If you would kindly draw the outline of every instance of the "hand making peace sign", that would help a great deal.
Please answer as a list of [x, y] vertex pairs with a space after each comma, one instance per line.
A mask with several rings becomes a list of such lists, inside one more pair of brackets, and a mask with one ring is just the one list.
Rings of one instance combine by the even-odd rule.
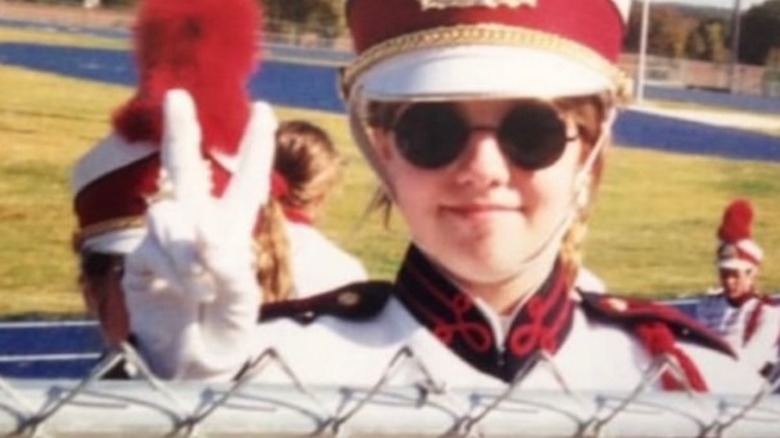
[[148, 233], [138, 249], [128, 256], [123, 281], [133, 333], [151, 362], [166, 377], [175, 378], [174, 370], [192, 377], [202, 373], [212, 377], [235, 370], [252, 354], [248, 339], [256, 324], [261, 292], [255, 277], [253, 241], [252, 234], [259, 210], [268, 198], [273, 157], [276, 120], [269, 105], [255, 102], [240, 148], [238, 167], [222, 197], [218, 199], [212, 195], [209, 163], [201, 156], [201, 134], [192, 97], [184, 90], [172, 90], [166, 95], [164, 107], [164, 132], [161, 151], [160, 193], [149, 207], [146, 217]]

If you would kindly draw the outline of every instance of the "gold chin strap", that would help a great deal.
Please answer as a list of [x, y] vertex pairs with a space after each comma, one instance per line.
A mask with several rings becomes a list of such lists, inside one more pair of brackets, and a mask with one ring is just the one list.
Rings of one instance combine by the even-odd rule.
[[598, 139], [589, 153], [588, 157], [577, 175], [575, 179], [574, 192], [573, 198], [576, 200], [582, 190], [588, 190], [587, 186], [591, 179], [591, 173], [596, 161], [606, 146], [606, 141], [609, 136], [610, 129], [616, 118], [617, 114], [617, 110], [613, 104], [609, 103], [610, 109], [601, 125]]
[[528, 269], [555, 248], [554, 244], [562, 239], [576, 219], [581, 209], [579, 205], [583, 196], [587, 193], [593, 167], [606, 146], [609, 129], [614, 122], [617, 112], [616, 108], [610, 104], [610, 109], [601, 126], [599, 137], [584, 163], [575, 177], [568, 209], [547, 237], [517, 268], [518, 273]]

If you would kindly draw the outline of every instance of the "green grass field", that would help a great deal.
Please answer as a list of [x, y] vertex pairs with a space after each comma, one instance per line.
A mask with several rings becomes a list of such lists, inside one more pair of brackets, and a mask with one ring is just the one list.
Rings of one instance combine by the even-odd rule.
[[[780, 291], [780, 165], [689, 156], [616, 147], [609, 152], [609, 165], [586, 247], [586, 263], [618, 293], [656, 297], [670, 297], [703, 290], [715, 283], [713, 260], [716, 229], [723, 207], [734, 196], [751, 198], [757, 207], [756, 237], [767, 253], [761, 284], [765, 290]], [[0, 174], [0, 316], [81, 314], [83, 307], [76, 286], [76, 261], [69, 244], [75, 224], [70, 204], [69, 172], [76, 159], [109, 131], [109, 114], [131, 94], [131, 89], [68, 78], [2, 65], [0, 67]], [[404, 227], [396, 218], [389, 231], [382, 228], [378, 215], [364, 219], [365, 207], [376, 184], [349, 137], [344, 118], [336, 114], [277, 107], [280, 119], [308, 118], [322, 125], [332, 134], [349, 160], [345, 182], [330, 202], [323, 224], [325, 232], [361, 258], [375, 277], [391, 278], [406, 241]], [[0, 41], [23, 41], [101, 47], [122, 47], [117, 41], [0, 28]]]

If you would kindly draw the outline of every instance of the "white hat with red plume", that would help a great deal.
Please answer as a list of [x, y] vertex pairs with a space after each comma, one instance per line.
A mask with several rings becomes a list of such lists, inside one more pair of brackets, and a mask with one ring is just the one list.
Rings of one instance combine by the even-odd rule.
[[249, 78], [258, 66], [259, 41], [263, 12], [257, 0], [144, 0], [140, 3], [134, 27], [134, 51], [139, 80], [136, 93], [114, 113], [113, 118], [114, 133], [90, 150], [74, 167], [72, 183], [74, 208], [78, 221], [78, 230], [74, 236], [74, 248], [113, 253], [129, 253], [137, 246], [145, 233], [143, 219], [147, 206], [147, 200], [157, 192], [162, 136], [164, 95], [171, 89], [185, 89], [195, 102], [203, 140], [201, 146], [204, 159], [210, 161], [214, 194], [219, 197], [231, 178], [239, 145], [250, 115], [251, 97], [248, 85]]
[[742, 199], [736, 199], [729, 204], [724, 212], [722, 222], [718, 230], [719, 244], [717, 250], [717, 264], [720, 269], [747, 269], [759, 267], [763, 259], [763, 251], [752, 238], [752, 226], [754, 215], [753, 207], [749, 201]]

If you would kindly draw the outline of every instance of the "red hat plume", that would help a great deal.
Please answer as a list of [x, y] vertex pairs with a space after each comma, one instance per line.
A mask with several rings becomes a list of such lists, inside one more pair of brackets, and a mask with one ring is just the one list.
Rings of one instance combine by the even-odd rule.
[[729, 204], [724, 212], [721, 225], [718, 230], [718, 237], [721, 241], [728, 242], [735, 242], [745, 239], [750, 239], [752, 236], [752, 225], [754, 214], [752, 205], [749, 201], [742, 199], [736, 199]]
[[183, 88], [189, 91], [195, 102], [203, 135], [204, 149], [215, 149], [232, 154], [236, 151], [248, 118], [250, 97], [247, 84], [256, 64], [262, 16], [257, 0], [146, 0], [141, 3], [134, 31], [136, 60], [139, 71], [139, 88], [131, 100], [117, 110], [113, 120], [115, 130], [129, 142], [149, 142], [159, 145], [162, 128], [162, 101], [167, 90], [174, 88]]

